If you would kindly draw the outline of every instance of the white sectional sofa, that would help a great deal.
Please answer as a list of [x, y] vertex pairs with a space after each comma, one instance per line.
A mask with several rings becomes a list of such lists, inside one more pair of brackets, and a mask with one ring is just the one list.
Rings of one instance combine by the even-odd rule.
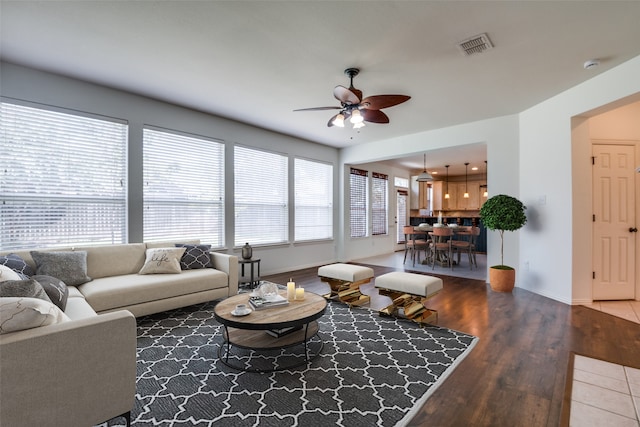
[[[238, 293], [238, 262], [236, 256], [210, 252], [212, 268], [185, 270], [175, 274], [138, 274], [145, 263], [147, 248], [174, 247], [174, 242], [152, 244], [138, 243], [116, 245], [49, 249], [33, 249], [41, 252], [62, 251], [86, 251], [86, 273], [92, 280], [77, 286], [68, 286], [69, 293], [64, 313], [68, 319], [51, 325], [0, 334], [0, 426], [70, 426], [87, 427], [120, 415], [128, 416], [134, 404], [136, 371], [136, 317], [227, 297]], [[17, 254], [35, 270], [36, 266], [30, 250], [18, 251], [2, 251], [0, 255]], [[194, 241], [181, 243], [198, 244]]]

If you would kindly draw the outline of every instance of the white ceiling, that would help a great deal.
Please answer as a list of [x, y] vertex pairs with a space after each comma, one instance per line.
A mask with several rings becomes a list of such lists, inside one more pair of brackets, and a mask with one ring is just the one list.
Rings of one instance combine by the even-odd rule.
[[[0, 1], [0, 56], [3, 60], [74, 77], [159, 99], [335, 147], [344, 147], [489, 118], [517, 113], [640, 54], [640, 1], [82, 1]], [[349, 85], [343, 70], [349, 66], [362, 69], [353, 84], [366, 95], [387, 94], [410, 94], [409, 102], [384, 110], [391, 119], [390, 124], [369, 124], [360, 131], [325, 126], [335, 111], [292, 112], [300, 108], [338, 105], [331, 92], [336, 85]], [[496, 47], [477, 55], [465, 57], [457, 46], [459, 42], [485, 32]], [[465, 161], [480, 163], [485, 158], [443, 153], [429, 153], [427, 169], [449, 163], [458, 167]], [[419, 155], [401, 164], [422, 170], [423, 157]], [[585, 71], [584, 61], [598, 57], [602, 65]]]

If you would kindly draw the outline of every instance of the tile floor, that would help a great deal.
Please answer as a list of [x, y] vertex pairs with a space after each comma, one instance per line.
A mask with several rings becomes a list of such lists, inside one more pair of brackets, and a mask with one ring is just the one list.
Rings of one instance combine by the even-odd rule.
[[575, 355], [571, 399], [570, 426], [575, 427], [607, 426], [628, 427], [640, 427], [640, 370], [596, 359]]
[[590, 304], [582, 304], [585, 306], [600, 311], [640, 324], [640, 301], [633, 301], [596, 301]]

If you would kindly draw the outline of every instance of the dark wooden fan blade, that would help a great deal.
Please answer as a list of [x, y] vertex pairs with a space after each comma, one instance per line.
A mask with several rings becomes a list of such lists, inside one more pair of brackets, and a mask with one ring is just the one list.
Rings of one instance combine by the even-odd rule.
[[332, 116], [328, 122], [327, 125], [328, 127], [332, 127], [334, 126], [333, 122], [335, 118], [336, 118], [338, 114], [337, 114], [333, 116]]
[[335, 106], [329, 106], [325, 107], [317, 107], [300, 109], [292, 110], [295, 111], [314, 111], [331, 110], [340, 109], [343, 107]]
[[389, 118], [386, 114], [381, 111], [377, 110], [362, 109], [361, 112], [365, 122], [380, 123], [389, 123]]
[[361, 102], [361, 108], [372, 110], [377, 110], [394, 106], [399, 104], [405, 102], [411, 98], [410, 96], [402, 95], [376, 95], [365, 98]]
[[350, 90], [342, 86], [336, 86], [334, 89], [334, 97], [342, 103], [351, 105], [360, 103], [360, 98], [354, 93]]

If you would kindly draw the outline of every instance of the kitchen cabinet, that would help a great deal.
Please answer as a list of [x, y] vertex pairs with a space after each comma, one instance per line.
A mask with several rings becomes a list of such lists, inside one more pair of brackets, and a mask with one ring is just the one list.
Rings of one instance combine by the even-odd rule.
[[420, 193], [419, 188], [419, 184], [420, 184], [417, 180], [418, 176], [410, 176], [410, 209], [415, 210], [420, 209], [419, 202], [419, 195]]
[[[486, 199], [482, 196], [483, 188], [481, 192], [480, 185], [484, 183], [480, 181], [469, 181], [468, 184], [461, 182], [448, 182], [450, 199], [444, 199], [447, 184], [442, 181], [433, 181], [433, 211], [437, 212], [441, 210], [445, 211], [468, 210], [479, 210], [482, 204]], [[464, 198], [465, 189], [469, 194], [470, 198]]]

